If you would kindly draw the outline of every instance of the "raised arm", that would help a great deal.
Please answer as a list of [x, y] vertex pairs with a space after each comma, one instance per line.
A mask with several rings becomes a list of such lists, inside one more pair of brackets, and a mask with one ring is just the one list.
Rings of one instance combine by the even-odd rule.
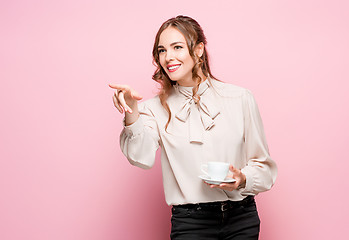
[[151, 168], [155, 161], [155, 155], [159, 145], [159, 134], [157, 124], [155, 117], [149, 108], [147, 108], [143, 102], [138, 105], [137, 101], [142, 99], [142, 96], [128, 85], [114, 84], [108, 85], [115, 90], [113, 97], [113, 101], [115, 106], [121, 114], [125, 112], [124, 127], [120, 135], [120, 148], [131, 164], [146, 169]]

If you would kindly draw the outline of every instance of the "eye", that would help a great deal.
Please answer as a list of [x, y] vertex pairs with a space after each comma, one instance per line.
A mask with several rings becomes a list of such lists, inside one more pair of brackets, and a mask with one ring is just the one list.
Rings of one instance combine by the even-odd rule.
[[159, 49], [158, 52], [159, 54], [165, 52], [165, 49]]
[[184, 48], [182, 46], [178, 46], [178, 45], [173, 48], [178, 49]]

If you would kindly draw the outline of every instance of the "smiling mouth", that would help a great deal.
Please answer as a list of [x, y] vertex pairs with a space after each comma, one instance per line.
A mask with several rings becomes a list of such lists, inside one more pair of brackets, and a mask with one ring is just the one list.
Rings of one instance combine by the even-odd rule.
[[177, 64], [179, 65], [172, 65], [169, 67], [166, 68], [169, 70], [169, 72], [173, 72], [177, 70], [181, 65], [182, 64]]

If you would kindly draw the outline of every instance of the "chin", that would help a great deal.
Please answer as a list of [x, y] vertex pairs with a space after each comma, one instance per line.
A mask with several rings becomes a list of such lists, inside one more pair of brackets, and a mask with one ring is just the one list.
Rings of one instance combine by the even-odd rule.
[[180, 77], [174, 77], [169, 74], [167, 74], [167, 75], [171, 81], [177, 81], [181, 79]]

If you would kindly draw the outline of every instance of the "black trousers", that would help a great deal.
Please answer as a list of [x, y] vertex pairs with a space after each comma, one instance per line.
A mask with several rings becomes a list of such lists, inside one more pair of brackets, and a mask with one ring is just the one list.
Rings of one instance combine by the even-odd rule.
[[190, 204], [180, 205], [174, 205], [172, 208], [172, 213], [171, 222], [172, 226], [170, 235], [172, 240], [220, 240], [257, 240], [259, 236], [260, 222], [254, 198], [250, 196], [241, 201], [234, 202], [230, 201], [209, 203]]

